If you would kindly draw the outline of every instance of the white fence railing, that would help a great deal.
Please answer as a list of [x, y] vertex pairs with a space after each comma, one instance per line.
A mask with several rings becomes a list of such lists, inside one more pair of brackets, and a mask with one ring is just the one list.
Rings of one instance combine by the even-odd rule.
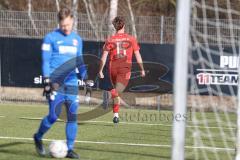
[[[32, 38], [41, 38], [48, 32], [57, 27], [57, 14], [54, 12], [32, 12], [30, 16], [27, 11], [8, 11], [2, 10], [0, 13], [0, 37], [9, 37]], [[135, 26], [137, 34], [138, 41], [144, 43], [156, 43], [154, 44], [172, 43], [174, 42], [175, 30], [175, 18], [160, 17], [140, 16], [135, 16]], [[107, 18], [101, 15], [97, 15], [91, 22], [86, 14], [78, 14], [78, 25], [77, 30], [84, 40], [104, 41], [108, 34], [107, 22]], [[133, 29], [131, 25], [130, 18], [126, 17], [127, 23], [126, 28], [128, 33], [132, 33]]]
[[[42, 38], [45, 34], [58, 26], [57, 19], [57, 13], [53, 12], [33, 12], [29, 15], [27, 11], [12, 11], [0, 10], [0, 37], [8, 37], [31, 38]], [[126, 17], [127, 22], [126, 27], [128, 33], [133, 34], [133, 27], [135, 27], [137, 37], [138, 41], [142, 43], [163, 44], [173, 44], [175, 41], [175, 17], [166, 17], [162, 16], [158, 17], [144, 16], [137, 16], [133, 18], [135, 21], [133, 26], [130, 17]], [[235, 40], [238, 44], [240, 33], [240, 21], [235, 19], [231, 20], [232, 25], [230, 27], [229, 23], [230, 21], [226, 19], [221, 19], [217, 21], [209, 19], [202, 19], [198, 18], [196, 19], [192, 19], [191, 32], [192, 38], [197, 38], [198, 43], [207, 43], [210, 45], [219, 45], [220, 42], [222, 46], [231, 45]], [[108, 17], [101, 15], [97, 15], [90, 20], [87, 14], [79, 14], [78, 17], [77, 29], [79, 34], [83, 37], [84, 40], [97, 41], [104, 41], [108, 35]]]

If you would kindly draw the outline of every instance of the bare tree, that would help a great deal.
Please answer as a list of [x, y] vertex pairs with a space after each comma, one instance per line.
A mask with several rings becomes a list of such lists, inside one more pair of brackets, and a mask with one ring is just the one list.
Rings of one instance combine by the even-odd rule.
[[130, 14], [131, 22], [132, 30], [132, 34], [137, 38], [136, 26], [135, 23], [134, 16], [131, 5], [130, 0], [126, 0], [127, 2]]
[[96, 37], [99, 41], [100, 36], [99, 36], [97, 23], [96, 14], [95, 14], [93, 5], [91, 0], [90, 1], [86, 0], [83, 0], [85, 5], [86, 10], [89, 22], [91, 26], [91, 27], [94, 31]]
[[118, 6], [118, 0], [112, 0], [110, 1], [110, 5], [109, 10], [110, 8], [109, 13], [109, 23], [108, 21], [109, 34], [113, 34], [114, 33], [114, 29], [112, 25], [112, 20], [117, 16]]
[[74, 24], [73, 29], [76, 33], [77, 32], [78, 20], [78, 10], [77, 12], [78, 8], [78, 0], [73, 0], [72, 4], [72, 8], [74, 17]]
[[176, 9], [176, 0], [170, 0], [170, 2]]
[[32, 14], [32, 0], [28, 0], [28, 15], [29, 17], [34, 30], [35, 30], [36, 34], [39, 35], [39, 33], [36, 26], [33, 18], [31, 12]]
[[59, 12], [60, 8], [60, 4], [59, 4], [61, 0], [55, 0], [56, 4], [57, 12]]

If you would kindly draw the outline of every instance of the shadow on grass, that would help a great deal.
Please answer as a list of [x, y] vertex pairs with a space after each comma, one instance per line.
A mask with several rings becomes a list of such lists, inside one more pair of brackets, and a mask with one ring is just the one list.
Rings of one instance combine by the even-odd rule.
[[24, 152], [18, 151], [20, 150], [10, 149], [12, 150], [8, 149], [4, 148], [6, 149], [0, 149], [0, 153], [9, 154], [17, 155], [22, 156], [30, 155], [33, 156], [38, 154], [35, 154], [32, 152], [24, 150]]
[[101, 152], [102, 154], [106, 153], [121, 154], [127, 154], [133, 156], [133, 155], [138, 156], [143, 156], [148, 157], [147, 159], [151, 157], [152, 158], [161, 158], [170, 159], [170, 156], [163, 156], [151, 154], [141, 153], [139, 153], [127, 151], [114, 150], [112, 149], [113, 150], [98, 149], [92, 148], [76, 147], [77, 149], [89, 151], [94, 151]]
[[12, 146], [20, 145], [21, 144], [25, 144], [22, 142], [11, 142], [13, 143], [8, 143], [0, 144], [0, 152], [1, 150], [1, 149]]
[[[11, 142], [13, 143], [9, 143], [1, 144], [0, 147], [0, 153], [8, 154], [21, 155], [21, 156], [28, 155], [34, 155], [34, 153], [26, 150], [23, 151], [25, 152], [20, 152], [22, 151], [18, 150], [22, 148], [18, 146], [18, 147], [17, 151], [15, 148], [11, 148], [11, 149], [7, 147], [16, 147], [18, 145], [22, 145], [27, 143], [21, 142]], [[28, 142], [27, 144], [29, 144]]]
[[[9, 143], [1, 144], [0, 147], [0, 155], [1, 153], [14, 155], [19, 156], [25, 157], [28, 156], [32, 156], [38, 158], [52, 158], [48, 155], [45, 156], [47, 157], [40, 157], [35, 151], [35, 147], [33, 143], [23, 142], [11, 142], [13, 143]], [[18, 145], [27, 145], [25, 144], [30, 145], [32, 145], [33, 151], [32, 150], [28, 150], [23, 147], [18, 146], [17, 149], [13, 148], [7, 148], [10, 147], [16, 147]]]
[[97, 123], [91, 122], [92, 123], [84, 122], [78, 122], [78, 125], [88, 125], [97, 126], [101, 126], [112, 127], [114, 126], [113, 122], [112, 124], [108, 123], [110, 124], [99, 123], [95, 122]]

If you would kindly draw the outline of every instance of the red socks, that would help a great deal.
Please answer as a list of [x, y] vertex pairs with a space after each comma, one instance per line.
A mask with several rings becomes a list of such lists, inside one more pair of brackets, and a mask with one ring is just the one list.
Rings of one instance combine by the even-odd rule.
[[118, 113], [119, 111], [119, 104], [114, 104], [113, 107], [113, 113]]
[[[111, 98], [113, 99], [119, 96], [118, 91], [117, 93], [116, 89], [113, 89], [109, 92], [111, 92]], [[119, 111], [119, 104], [114, 104], [113, 107], [113, 113], [118, 113]]]
[[114, 89], [110, 90], [110, 92], [112, 97], [111, 98], [113, 99], [119, 96], [117, 91], [115, 90], [117, 89]]

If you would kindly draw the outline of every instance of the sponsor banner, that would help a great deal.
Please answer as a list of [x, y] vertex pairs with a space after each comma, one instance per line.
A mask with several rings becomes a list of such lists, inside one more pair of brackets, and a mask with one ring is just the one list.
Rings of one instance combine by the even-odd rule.
[[[239, 58], [234, 51], [230, 48], [225, 47], [223, 51], [219, 51], [217, 47], [211, 47], [208, 51], [204, 50], [200, 51], [202, 57], [199, 57], [198, 50], [192, 51], [192, 61], [197, 60], [196, 63], [191, 63], [194, 75], [189, 75], [189, 92], [193, 94], [211, 94], [215, 95], [222, 94], [231, 95], [237, 93], [237, 86], [239, 82], [238, 71]], [[5, 86], [28, 87], [42, 87], [42, 83], [43, 79], [41, 71], [41, 48], [48, 49], [48, 45], [42, 46], [42, 40], [36, 39], [10, 38], [0, 38], [1, 68], [1, 85]], [[140, 44], [140, 49], [147, 75], [144, 79], [141, 79], [138, 65], [133, 55], [133, 65], [130, 80], [126, 90], [132, 92], [144, 92], [171, 93], [172, 91], [174, 60], [174, 45]], [[98, 88], [107, 90], [111, 88], [110, 84], [110, 80], [108, 76], [108, 66], [107, 64], [104, 71], [105, 77], [102, 81], [97, 78], [99, 58], [101, 55], [104, 42], [94, 42], [84, 41], [84, 60], [87, 64], [89, 77], [95, 80]], [[79, 81], [79, 86], [84, 85], [83, 82]], [[72, 43], [77, 44], [77, 41]], [[58, 43], [62, 43], [60, 40]]]
[[[239, 60], [239, 56], [236, 55], [237, 53], [233, 51], [232, 52], [232, 48], [225, 48], [223, 51], [218, 49], [217, 47], [211, 47], [209, 51], [201, 51], [202, 55], [201, 54], [202, 58], [203, 61], [196, 63], [193, 67], [195, 71], [194, 79], [196, 80], [197, 85], [193, 87], [193, 82], [190, 87], [189, 85], [190, 91], [191, 93], [196, 94], [194, 93], [220, 95], [226, 94], [224, 95], [230, 95], [237, 94], [237, 86], [239, 82], [238, 69]], [[200, 57], [196, 57], [196, 51], [191, 55], [193, 55], [192, 59], [193, 59], [199, 58]]]
[[219, 61], [216, 66], [218, 66], [217, 67], [210, 69], [207, 68], [207, 69], [198, 68], [196, 69], [198, 73], [197, 72], [196, 77], [198, 84], [199, 85], [222, 85], [237, 86], [239, 81], [238, 72], [238, 65], [239, 57], [237, 56], [219, 56]]
[[209, 73], [201, 72], [196, 75], [198, 82], [199, 85], [234, 85], [236, 86], [238, 84], [239, 78], [237, 74], [221, 74]]
[[[42, 87], [43, 79], [41, 71], [41, 49], [49, 50], [49, 46], [46, 44], [42, 44], [42, 40], [36, 39], [10, 38], [0, 38], [1, 68], [1, 84], [4, 86], [29, 87]], [[173, 65], [174, 45], [141, 44], [140, 45], [141, 49], [140, 50], [142, 57], [144, 61], [144, 66], [146, 70], [146, 78], [141, 78], [138, 64], [137, 64], [134, 55], [133, 57], [133, 61], [131, 77], [128, 85], [126, 90], [132, 92], [148, 92], [167, 93], [172, 92], [173, 72]], [[83, 53], [84, 57], [84, 60], [88, 67], [88, 75], [89, 79], [95, 80], [97, 87], [101, 89], [107, 90], [111, 89], [110, 80], [107, 73], [109, 72], [107, 63], [104, 72], [106, 77], [102, 80], [99, 80], [97, 76], [99, 62], [102, 51], [103, 46], [104, 42], [94, 42], [84, 41], [84, 49]], [[67, 49], [73, 52], [75, 52], [74, 48], [63, 48], [62, 51], [64, 54]], [[84, 83], [79, 80], [79, 86], [84, 85]], [[73, 43], [77, 45], [77, 42], [73, 42]], [[62, 43], [60, 40], [58, 43]]]

